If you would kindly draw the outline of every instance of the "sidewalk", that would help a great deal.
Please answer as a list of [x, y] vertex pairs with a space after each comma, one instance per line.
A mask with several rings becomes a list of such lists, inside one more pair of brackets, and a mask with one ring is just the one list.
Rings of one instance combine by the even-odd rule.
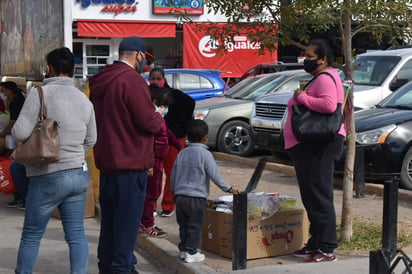
[[[14, 273], [17, 259], [17, 255], [24, 218], [24, 211], [13, 208], [8, 208], [4, 205], [13, 199], [13, 196], [0, 194], [0, 274], [10, 274]], [[34, 274], [55, 274], [57, 273], [66, 274], [70, 272], [68, 247], [64, 239], [64, 234], [60, 220], [52, 217], [48, 224], [46, 232], [41, 242], [38, 259], [36, 265]], [[89, 255], [88, 274], [98, 274], [97, 259], [97, 246], [100, 230], [100, 226], [96, 218], [89, 218], [85, 220], [85, 227], [89, 245]], [[172, 273], [168, 268], [158, 263], [150, 257], [146, 258], [142, 256], [143, 252], [134, 252], [138, 259], [138, 269], [140, 274], [149, 274], [156, 273], [161, 274], [168, 273]]]
[[[139, 237], [138, 246], [159, 260], [163, 264], [176, 273], [234, 273], [231, 260], [209, 252], [204, 251], [206, 258], [205, 262], [188, 264], [179, 259], [177, 245], [179, 241], [178, 230], [175, 215], [168, 217], [156, 217], [156, 225], [170, 234], [167, 238], [160, 239]], [[336, 250], [338, 261], [330, 263], [306, 264], [301, 263], [302, 259], [296, 258], [290, 255], [251, 260], [247, 260], [247, 270], [237, 270], [236, 273], [330, 273], [338, 274], [355, 273], [369, 273], [369, 252], [364, 252], [360, 254], [346, 254], [342, 251]], [[293, 167], [277, 164], [268, 163], [255, 191], [275, 191], [283, 194], [300, 196]], [[227, 181], [240, 190], [244, 189], [257, 163], [256, 159], [236, 157], [218, 153], [214, 153], [222, 174]], [[353, 216], [363, 215], [365, 210], [359, 212], [357, 208], [367, 205], [368, 219], [382, 220], [382, 196], [383, 186], [366, 184], [365, 188], [368, 193], [363, 199], [353, 199]], [[412, 196], [409, 191], [399, 190], [399, 198], [408, 201], [403, 203], [399, 202], [399, 220], [412, 221], [411, 213], [412, 207], [410, 203]], [[338, 218], [340, 219], [342, 191], [338, 188], [335, 192], [335, 205]], [[225, 194], [212, 184], [209, 198], [214, 199]], [[401, 271], [405, 269], [404, 265], [399, 264]], [[239, 167], [239, 163], [245, 164]]]

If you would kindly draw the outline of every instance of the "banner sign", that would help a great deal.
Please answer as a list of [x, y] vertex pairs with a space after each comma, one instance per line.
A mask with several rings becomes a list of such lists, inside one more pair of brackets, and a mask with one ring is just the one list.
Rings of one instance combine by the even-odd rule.
[[204, 13], [204, 0], [153, 0], [153, 14], [180, 14], [201, 15]]
[[[271, 54], [267, 52], [263, 55], [257, 55], [260, 48], [260, 43], [254, 43], [250, 41], [246, 35], [234, 36], [234, 42], [228, 41], [212, 41], [210, 36], [207, 35], [203, 32], [196, 32], [195, 29], [197, 24], [184, 24], [183, 31], [184, 42], [183, 53], [183, 67], [186, 68], [209, 69], [218, 69], [222, 71], [221, 77], [241, 77], [245, 71], [260, 63], [277, 61], [277, 50]], [[216, 53], [217, 48], [216, 43], [224, 43], [227, 50], [227, 54], [223, 55]]]

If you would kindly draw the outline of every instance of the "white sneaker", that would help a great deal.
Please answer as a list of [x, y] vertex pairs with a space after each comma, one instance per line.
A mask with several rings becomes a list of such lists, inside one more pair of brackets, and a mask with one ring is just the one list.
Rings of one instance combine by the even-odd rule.
[[198, 250], [198, 252], [192, 255], [188, 253], [186, 253], [185, 260], [186, 263], [199, 262], [204, 261], [205, 259], [205, 255], [201, 253]]
[[181, 250], [179, 255], [180, 259], [184, 260], [186, 256], [186, 253], [188, 252], [182, 251]]
[[158, 216], [157, 211], [153, 211], [153, 215], [154, 217]]

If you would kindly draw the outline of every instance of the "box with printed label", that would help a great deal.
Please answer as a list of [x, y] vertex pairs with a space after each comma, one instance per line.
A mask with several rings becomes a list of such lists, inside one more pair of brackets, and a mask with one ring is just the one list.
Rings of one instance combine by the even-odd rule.
[[[269, 257], [290, 254], [294, 251], [303, 247], [308, 239], [308, 221], [305, 209], [292, 209], [290, 210], [281, 210], [265, 220], [248, 220], [247, 225], [247, 259], [251, 259]], [[224, 213], [209, 209], [207, 209], [202, 230], [202, 250], [213, 252], [224, 257], [232, 258], [233, 214]]]

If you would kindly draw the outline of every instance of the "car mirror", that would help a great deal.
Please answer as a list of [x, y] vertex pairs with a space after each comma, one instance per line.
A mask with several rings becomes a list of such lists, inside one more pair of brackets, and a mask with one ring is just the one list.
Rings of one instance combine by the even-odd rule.
[[391, 91], [395, 91], [396, 90], [408, 82], [410, 81], [407, 79], [395, 79], [390, 83], [389, 88]]

